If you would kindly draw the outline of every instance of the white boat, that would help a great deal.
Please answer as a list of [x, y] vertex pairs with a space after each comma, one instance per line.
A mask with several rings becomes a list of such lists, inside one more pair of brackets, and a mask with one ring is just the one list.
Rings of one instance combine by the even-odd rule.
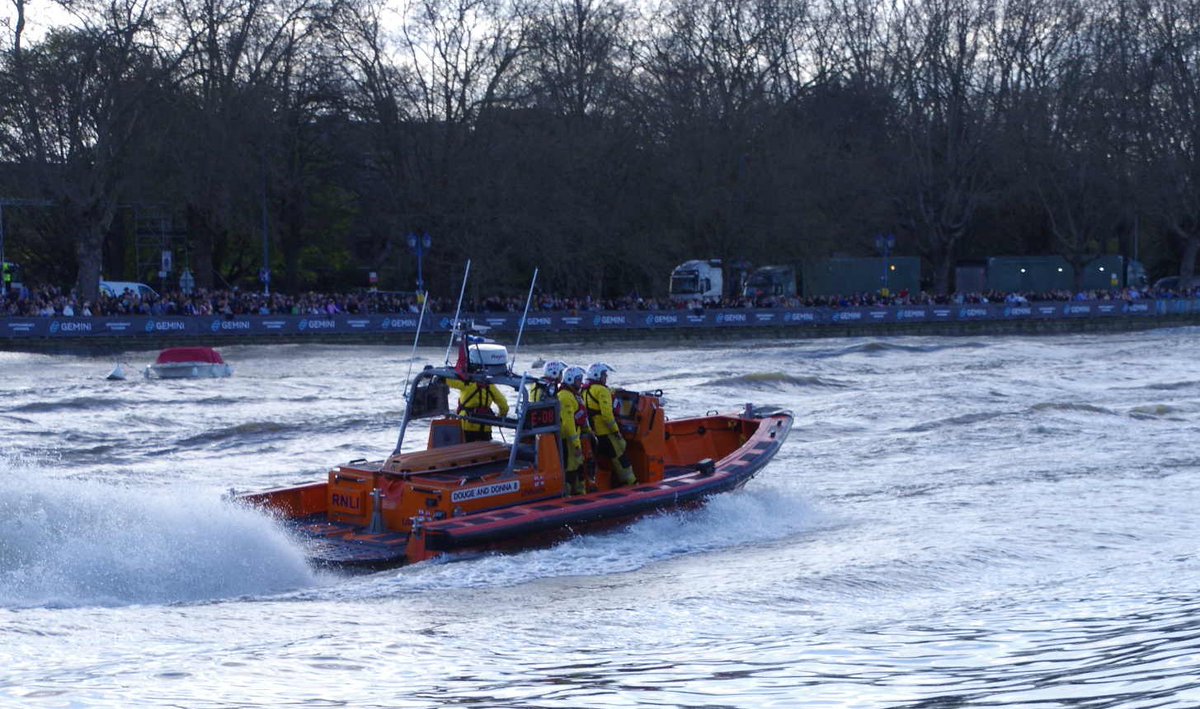
[[224, 361], [219, 352], [210, 347], [179, 347], [166, 349], [160, 352], [154, 363], [147, 366], [144, 373], [147, 378], [173, 379], [178, 378], [206, 378], [229, 377], [232, 373], [232, 367]]

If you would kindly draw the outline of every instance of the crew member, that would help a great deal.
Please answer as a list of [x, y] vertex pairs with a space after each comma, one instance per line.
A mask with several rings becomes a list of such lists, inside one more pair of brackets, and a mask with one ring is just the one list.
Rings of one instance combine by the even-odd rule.
[[580, 393], [585, 373], [582, 368], [572, 366], [564, 371], [557, 395], [560, 405], [560, 419], [565, 486], [567, 494], [583, 494], [587, 491], [583, 473], [584, 461], [582, 437], [591, 435], [586, 409]]
[[534, 382], [530, 387], [529, 398], [531, 402], [537, 402], [549, 397], [556, 396], [560, 386], [563, 374], [567, 367], [565, 363], [556, 360], [552, 360], [545, 363], [542, 377]]
[[[448, 378], [447, 383], [458, 392], [457, 415], [463, 416], [468, 414], [472, 416], [495, 417], [494, 405], [498, 411], [498, 416], [502, 418], [508, 415], [509, 407], [508, 402], [500, 390], [493, 384], [473, 380], [463, 381]], [[461, 425], [465, 442], [480, 441], [488, 441], [492, 439], [492, 427], [486, 424], [478, 423], [462, 418]]]
[[627, 485], [635, 484], [637, 480], [626, 452], [626, 442], [620, 434], [614, 414], [612, 394], [607, 385], [607, 373], [615, 370], [605, 363], [598, 362], [591, 365], [587, 370], [588, 383], [584, 389], [583, 396], [592, 428], [597, 439], [597, 453], [609, 461], [614, 481]]

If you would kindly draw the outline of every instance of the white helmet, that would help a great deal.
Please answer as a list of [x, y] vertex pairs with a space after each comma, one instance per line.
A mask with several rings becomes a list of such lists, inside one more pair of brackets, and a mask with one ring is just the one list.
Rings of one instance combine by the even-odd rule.
[[616, 371], [615, 369], [603, 362], [596, 362], [589, 366], [587, 373], [587, 378], [591, 381], [599, 381], [604, 378], [605, 374], [609, 371]]
[[567, 386], [572, 387], [581, 386], [585, 373], [581, 367], [576, 366], [570, 366], [563, 372], [562, 383]]
[[543, 377], [548, 380], [559, 381], [562, 377], [567, 366], [563, 361], [552, 360], [545, 363], [543, 370]]

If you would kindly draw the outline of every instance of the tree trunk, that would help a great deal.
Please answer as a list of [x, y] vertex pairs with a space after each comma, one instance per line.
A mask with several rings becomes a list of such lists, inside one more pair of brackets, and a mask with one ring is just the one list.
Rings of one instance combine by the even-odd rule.
[[[105, 228], [95, 223], [82, 223], [79, 228], [79, 238], [75, 248], [78, 262], [77, 291], [81, 300], [89, 301], [95, 306], [99, 295], [99, 284], [101, 275], [103, 246]], [[97, 312], [95, 307], [92, 312]]]
[[933, 277], [934, 292], [940, 295], [944, 295], [950, 292], [950, 273], [953, 260], [949, 249], [938, 249], [931, 254], [933, 263]]
[[191, 265], [197, 288], [212, 289], [214, 282], [214, 241], [212, 229], [204, 215], [196, 205], [189, 204], [186, 209], [187, 228], [192, 241]]
[[[300, 256], [305, 245], [304, 232], [305, 216], [303, 206], [303, 195], [299, 190], [291, 189], [287, 194], [281, 206], [281, 222], [278, 238], [278, 242], [283, 253], [285, 272], [282, 284], [288, 293], [297, 293], [301, 287]], [[327, 280], [322, 287], [328, 289], [330, 286]]]
[[1186, 283], [1194, 274], [1197, 256], [1200, 252], [1200, 234], [1193, 231], [1186, 231], [1180, 228], [1176, 230], [1184, 239], [1184, 246], [1181, 259], [1180, 274], [1180, 284]]

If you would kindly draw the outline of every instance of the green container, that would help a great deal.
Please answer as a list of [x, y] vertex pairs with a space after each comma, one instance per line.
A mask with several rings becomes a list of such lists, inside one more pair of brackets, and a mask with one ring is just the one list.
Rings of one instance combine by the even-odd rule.
[[878, 294], [885, 289], [894, 294], [904, 290], [914, 294], [920, 290], [920, 257], [877, 257], [873, 258], [830, 258], [805, 263], [803, 270], [803, 292], [805, 296], [854, 295], [864, 293]]
[[[1074, 291], [1074, 270], [1064, 257], [1058, 256], [1031, 256], [1027, 257], [995, 257], [988, 259], [987, 276], [987, 290], [1002, 292], [1039, 293], [1056, 290]], [[1107, 255], [1096, 258], [1085, 267], [1083, 285], [1084, 290], [1102, 290], [1124, 287], [1124, 257], [1117, 255]]]

